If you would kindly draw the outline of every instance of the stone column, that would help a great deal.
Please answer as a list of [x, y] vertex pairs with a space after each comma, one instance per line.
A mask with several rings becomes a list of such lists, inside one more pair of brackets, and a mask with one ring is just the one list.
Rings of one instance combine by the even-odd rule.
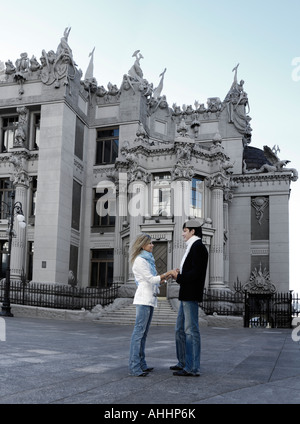
[[[129, 199], [128, 210], [130, 222], [130, 246], [141, 231], [141, 226], [143, 222], [143, 218], [147, 201], [148, 195], [147, 197], [148, 192], [146, 183], [141, 180], [137, 180], [130, 183], [129, 188]], [[131, 266], [129, 263], [129, 282], [134, 283], [134, 276], [132, 272]]]
[[212, 224], [215, 231], [212, 239], [210, 251], [210, 280], [209, 289], [225, 289], [224, 278], [224, 216], [223, 201], [224, 189], [229, 185], [229, 177], [224, 176], [220, 171], [209, 178], [207, 184], [211, 189], [211, 212]]
[[[146, 183], [142, 180], [136, 180], [132, 177], [130, 178], [131, 182], [128, 188], [128, 215], [130, 228], [129, 247], [141, 231], [141, 227], [146, 210], [145, 208], [147, 204], [148, 192]], [[130, 262], [130, 257], [128, 257], [129, 262], [128, 265], [128, 279], [126, 283], [119, 289], [118, 296], [121, 297], [129, 298], [134, 296], [136, 289], [136, 285]], [[124, 201], [123, 206], [124, 208], [125, 203]], [[124, 262], [124, 257], [122, 259]]]
[[[18, 221], [15, 216], [14, 224], [14, 228], [16, 235], [12, 240], [11, 263], [11, 279], [20, 280], [23, 273], [25, 273], [25, 262], [26, 240], [26, 228], [21, 228]], [[15, 189], [15, 202], [20, 202], [22, 205], [22, 209], [25, 216], [27, 209], [27, 188], [23, 185], [17, 185]]]
[[173, 267], [175, 268], [179, 267], [186, 247], [182, 237], [182, 229], [184, 222], [189, 219], [190, 193], [190, 181], [184, 180], [177, 180], [172, 182], [173, 193], [174, 197], [174, 218], [175, 226], [174, 224], [173, 245]]
[[127, 221], [127, 215], [128, 211], [127, 202], [127, 173], [120, 173], [118, 179], [116, 183], [116, 200], [115, 223], [115, 228], [114, 251], [114, 274], [113, 279], [114, 283], [124, 283], [124, 266], [123, 262], [124, 260], [124, 255], [121, 234], [122, 229], [123, 231], [123, 223]]
[[[188, 220], [189, 216], [190, 200], [190, 181], [188, 180], [179, 179], [172, 182], [173, 193], [174, 209], [174, 221], [173, 246], [173, 262], [172, 267], [176, 269], [180, 267], [180, 264], [185, 251], [186, 246], [184, 241], [182, 237], [182, 229], [184, 222]], [[168, 298], [177, 298], [178, 296], [179, 286], [175, 281], [171, 281], [168, 284]]]
[[[26, 159], [27, 155], [23, 148], [13, 152], [10, 160], [14, 168], [11, 178], [15, 191], [15, 195], [13, 207], [17, 202], [21, 203], [26, 222], [27, 202], [27, 192], [29, 185], [29, 178], [26, 169]], [[12, 240], [12, 244], [10, 268], [11, 270], [10, 275], [11, 279], [20, 280], [23, 272], [25, 272], [25, 263], [26, 241], [26, 228], [21, 228], [15, 215], [14, 222], [14, 226], [13, 228], [16, 235]], [[16, 211], [15, 209], [11, 211], [14, 215]]]

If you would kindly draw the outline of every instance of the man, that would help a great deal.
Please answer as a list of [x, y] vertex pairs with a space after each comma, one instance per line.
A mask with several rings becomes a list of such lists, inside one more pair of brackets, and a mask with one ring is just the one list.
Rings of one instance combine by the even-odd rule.
[[183, 226], [183, 237], [186, 243], [187, 248], [181, 262], [180, 269], [177, 269], [177, 282], [180, 286], [179, 295], [180, 306], [179, 307], [176, 328], [176, 352], [178, 361], [177, 365], [169, 367], [175, 371], [172, 375], [179, 376], [185, 376], [187, 377], [200, 375], [200, 357], [201, 343], [198, 318], [198, 311], [199, 309], [198, 302], [202, 302], [208, 258], [208, 253], [206, 248], [202, 242], [202, 231], [201, 224], [196, 220], [189, 220]]

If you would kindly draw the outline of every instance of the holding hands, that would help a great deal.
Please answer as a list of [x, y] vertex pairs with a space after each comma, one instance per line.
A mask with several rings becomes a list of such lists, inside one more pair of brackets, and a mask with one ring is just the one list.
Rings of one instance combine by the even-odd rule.
[[178, 273], [176, 269], [168, 271], [160, 276], [161, 278], [161, 282], [165, 282], [169, 279], [172, 278], [176, 280], [177, 278]]

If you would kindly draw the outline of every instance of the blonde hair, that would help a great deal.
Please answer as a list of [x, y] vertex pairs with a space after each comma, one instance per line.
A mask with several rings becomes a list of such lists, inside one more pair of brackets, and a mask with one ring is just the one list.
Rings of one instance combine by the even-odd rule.
[[133, 263], [136, 258], [140, 253], [145, 245], [151, 242], [151, 237], [147, 234], [143, 233], [138, 235], [132, 244], [131, 248], [130, 249], [130, 261], [132, 265]]

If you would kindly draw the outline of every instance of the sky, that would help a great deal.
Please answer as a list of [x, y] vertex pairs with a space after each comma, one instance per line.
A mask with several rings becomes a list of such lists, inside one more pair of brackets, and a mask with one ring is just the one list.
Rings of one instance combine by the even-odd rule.
[[[98, 84], [106, 88], [109, 82], [120, 87], [123, 77], [134, 63], [133, 52], [139, 49], [143, 56], [140, 62], [145, 78], [156, 87], [160, 80], [159, 75], [166, 68], [163, 92], [166, 96], [169, 105], [194, 105], [195, 100], [206, 105], [207, 97], [219, 97], [223, 101], [233, 81], [232, 69], [239, 63], [238, 78], [245, 81], [244, 87], [249, 99], [252, 134], [251, 146], [261, 148], [266, 145], [272, 148], [276, 144], [280, 147], [279, 158], [291, 160], [287, 167], [300, 170], [300, 31], [299, 23], [300, 0], [215, 0], [211, 2], [204, 0], [187, 0], [183, 2], [171, 0], [75, 0], [27, 1], [14, 0], [5, 4], [5, 12], [1, 21], [0, 61], [4, 62], [9, 59], [14, 63], [24, 51], [31, 58], [33, 54], [39, 60], [43, 49], [55, 51], [66, 27], [72, 27], [68, 39], [75, 62], [85, 75], [89, 62], [89, 53], [94, 49], [94, 75]], [[300, 201], [300, 180], [291, 184], [290, 206], [290, 289], [300, 293], [300, 280], [297, 266], [299, 229], [298, 220]]]

